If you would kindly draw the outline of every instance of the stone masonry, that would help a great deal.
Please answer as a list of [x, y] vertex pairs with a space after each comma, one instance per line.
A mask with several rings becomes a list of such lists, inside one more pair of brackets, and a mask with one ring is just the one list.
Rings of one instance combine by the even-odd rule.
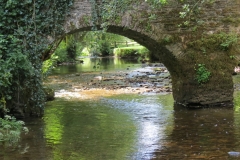
[[[202, 49], [197, 48], [197, 43], [189, 44], [196, 41], [204, 43], [204, 37], [210, 41], [211, 35], [222, 33], [240, 35], [240, 0], [216, 0], [211, 3], [202, 6], [194, 16], [183, 19], [179, 17], [179, 12], [182, 12], [182, 3], [176, 0], [169, 0], [168, 4], [157, 9], [152, 9], [144, 0], [140, 0], [131, 4], [129, 9], [118, 15], [118, 21], [110, 20], [107, 32], [122, 35], [134, 40], [144, 46], [148, 48], [156, 60], [160, 61], [167, 67], [171, 74], [173, 86], [173, 96], [176, 103], [192, 107], [220, 105], [231, 104], [233, 100], [233, 90], [232, 73], [237, 61], [230, 56], [237, 56], [238, 52], [236, 49], [227, 51], [214, 48], [212, 50], [210, 45]], [[95, 6], [88, 0], [75, 0], [74, 4], [64, 24], [65, 32], [67, 34], [84, 31], [91, 31], [93, 24], [91, 16], [93, 12], [92, 8], [94, 7], [100, 10], [101, 0]], [[204, 64], [211, 73], [211, 75], [206, 83], [199, 84], [196, 79], [197, 64]], [[181, 25], [189, 18], [190, 25]], [[98, 23], [101, 22], [101, 16], [99, 16]], [[189, 5], [193, 2], [190, 0]]]

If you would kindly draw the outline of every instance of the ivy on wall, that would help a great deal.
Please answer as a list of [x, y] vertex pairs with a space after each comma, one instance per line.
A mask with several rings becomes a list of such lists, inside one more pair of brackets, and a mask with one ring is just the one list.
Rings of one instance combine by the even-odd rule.
[[[202, 16], [199, 16], [204, 8], [207, 6], [212, 5], [214, 4], [216, 0], [194, 0], [190, 1], [186, 0], [141, 0], [143, 1], [135, 0], [103, 0], [100, 2], [96, 0], [90, 0], [90, 2], [92, 6], [92, 18], [93, 30], [97, 30], [97, 25], [101, 25], [102, 30], [107, 30], [108, 26], [113, 24], [113, 23], [117, 24], [122, 21], [121, 20], [121, 15], [127, 11], [127, 10], [131, 10], [138, 5], [144, 2], [148, 4], [150, 9], [154, 10], [158, 10], [167, 5], [174, 6], [182, 6], [182, 7], [177, 14], [175, 15], [179, 17], [180, 22], [178, 26], [182, 28], [190, 28], [190, 26], [193, 31], [196, 31], [199, 26], [203, 26], [204, 20], [200, 18]], [[149, 21], [156, 18], [154, 14], [150, 14], [149, 19]], [[149, 30], [147, 26], [145, 30]]]
[[5, 99], [4, 103], [0, 103], [0, 113], [3, 113], [9, 110], [13, 113], [14, 112], [23, 116], [24, 113], [36, 115], [41, 115], [44, 106], [45, 98], [44, 92], [42, 88], [42, 76], [41, 72], [42, 64], [42, 55], [52, 42], [55, 37], [63, 33], [63, 29], [62, 24], [67, 13], [73, 2], [73, 0], [22, 0], [3, 0], [0, 4], [0, 83], [0, 99]]

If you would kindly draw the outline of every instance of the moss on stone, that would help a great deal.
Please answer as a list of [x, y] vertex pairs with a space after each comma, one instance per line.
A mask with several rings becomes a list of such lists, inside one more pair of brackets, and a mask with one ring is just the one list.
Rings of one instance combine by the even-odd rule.
[[[230, 17], [226, 17], [222, 19], [222, 21], [223, 23], [232, 24], [235, 26], [238, 26], [240, 23], [240, 18]], [[238, 17], [238, 16], [237, 15], [237, 17]]]
[[188, 42], [187, 44], [189, 48], [192, 48], [196, 50], [201, 51], [204, 53], [210, 53], [216, 51], [224, 51], [229, 54], [231, 55], [235, 55], [237, 53], [232, 53], [235, 52], [230, 50], [233, 48], [235, 48], [238, 43], [238, 37], [234, 34], [229, 34], [222, 32], [220, 33], [208, 35], [203, 36], [202, 38], [194, 41]]

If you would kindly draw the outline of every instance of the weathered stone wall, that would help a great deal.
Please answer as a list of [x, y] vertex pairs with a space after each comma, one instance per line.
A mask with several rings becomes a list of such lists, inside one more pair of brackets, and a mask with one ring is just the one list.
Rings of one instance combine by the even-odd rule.
[[[229, 57], [238, 54], [236, 50], [222, 51], [217, 49], [212, 51], [211, 45], [206, 53], [188, 44], [191, 42], [199, 40], [203, 37], [207, 38], [207, 36], [222, 32], [240, 34], [240, 0], [217, 0], [210, 4], [203, 6], [190, 22], [190, 26], [183, 26], [179, 27], [186, 19], [179, 18], [179, 12], [182, 11], [182, 4], [176, 0], [170, 0], [168, 5], [162, 7], [154, 10], [143, 0], [137, 3], [133, 3], [129, 10], [125, 11], [123, 15], [119, 15], [120, 21], [112, 21], [107, 31], [128, 37], [147, 47], [154, 55], [156, 59], [164, 63], [172, 75], [173, 85], [173, 94], [175, 101], [187, 105], [207, 105], [216, 104], [224, 102], [231, 102], [233, 98], [233, 84], [231, 74], [236, 61]], [[90, 31], [92, 26], [91, 16], [93, 7], [89, 0], [75, 0], [73, 7], [64, 25], [66, 33], [72, 33], [80, 31]], [[207, 69], [211, 72], [211, 76], [208, 82], [200, 85], [196, 80], [196, 64], [205, 64]], [[197, 25], [196, 21], [203, 22]], [[152, 15], [157, 18], [149, 18]], [[189, 0], [189, 3], [193, 2]]]
[[[143, 1], [143, 2], [139, 4], [133, 4], [131, 10], [125, 12], [124, 15], [119, 15], [122, 21], [117, 24], [113, 22], [114, 26], [123, 27], [126, 29], [129, 29], [145, 35], [158, 42], [161, 42], [162, 38], [167, 35], [175, 35], [173, 34], [187, 35], [192, 33], [192, 28], [178, 27], [178, 25], [182, 23], [183, 19], [179, 18], [179, 12], [182, 11], [182, 4], [176, 0], [169, 0], [169, 4], [158, 9], [154, 10], [149, 7], [150, 6]], [[240, 16], [239, 18], [240, 12], [239, 8], [240, 6], [240, 0], [217, 0], [212, 4], [206, 5], [201, 8], [198, 18], [204, 22], [202, 29], [202, 31], [210, 33], [214, 33], [218, 31], [225, 31], [229, 32], [232, 31], [240, 33]], [[91, 10], [92, 6], [89, 0], [75, 0], [73, 7], [66, 20], [65, 27], [66, 33], [75, 31], [76, 30], [83, 30], [91, 26]], [[154, 19], [149, 19], [149, 17], [154, 14], [156, 15]], [[182, 37], [182, 41], [185, 41], [184, 37]]]

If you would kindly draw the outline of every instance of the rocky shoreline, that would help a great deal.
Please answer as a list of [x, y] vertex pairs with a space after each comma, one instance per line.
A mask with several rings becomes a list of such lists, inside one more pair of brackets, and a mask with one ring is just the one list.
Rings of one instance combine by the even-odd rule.
[[[106, 96], [117, 94], [124, 94], [128, 93], [135, 94], [167, 94], [172, 93], [172, 89], [171, 78], [170, 73], [164, 65], [160, 63], [154, 64], [143, 64], [141, 68], [135, 69], [131, 69], [131, 65], [123, 71], [115, 72], [87, 72], [71, 74], [63, 75], [57, 75], [49, 76], [47, 80], [44, 83], [45, 86], [54, 90], [56, 92], [48, 92], [49, 99], [52, 100], [55, 93], [55, 97], [74, 98], [88, 97], [89, 98], [97, 97]], [[233, 76], [234, 86], [235, 91], [240, 91], [240, 75], [238, 74]]]
[[130, 65], [125, 71], [113, 72], [89, 72], [79, 73], [64, 75], [57, 75], [49, 76], [47, 80], [44, 83], [44, 85], [55, 90], [55, 97], [73, 97], [77, 98], [82, 97], [87, 94], [94, 94], [94, 92], [100, 94], [99, 96], [108, 94], [108, 95], [125, 93], [148, 94], [167, 94], [172, 92], [171, 78], [170, 74], [167, 69], [162, 65], [164, 64], [144, 64], [141, 68], [133, 70]]

